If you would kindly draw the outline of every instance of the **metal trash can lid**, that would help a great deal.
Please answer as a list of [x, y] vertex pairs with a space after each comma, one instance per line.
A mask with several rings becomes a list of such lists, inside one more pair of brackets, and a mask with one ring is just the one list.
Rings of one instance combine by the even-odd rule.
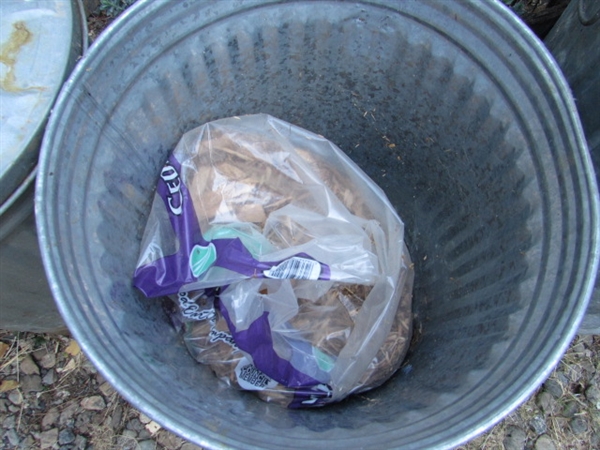
[[36, 167], [40, 143], [48, 115], [61, 86], [87, 45], [87, 35], [83, 9], [80, 2], [59, 0], [15, 1], [0, 1], [0, 205], [4, 205], [10, 197], [23, 183]]

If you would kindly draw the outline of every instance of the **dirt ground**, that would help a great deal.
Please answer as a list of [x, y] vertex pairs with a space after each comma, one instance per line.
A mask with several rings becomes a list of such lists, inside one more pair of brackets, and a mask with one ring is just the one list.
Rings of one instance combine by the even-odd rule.
[[29, 333], [15, 333], [0, 331], [0, 449], [118, 450], [193, 450], [199, 448], [162, 429], [158, 424], [133, 408], [114, 391], [82, 353], [76, 341], [67, 336]]
[[[131, 406], [108, 384], [85, 357], [74, 340], [65, 336], [0, 331], [0, 448], [9, 449], [110, 450], [193, 450], [199, 448], [172, 434]], [[549, 378], [524, 404], [491, 430], [455, 450], [553, 450], [586, 450], [600, 448], [600, 336], [582, 336], [576, 338], [559, 364]]]

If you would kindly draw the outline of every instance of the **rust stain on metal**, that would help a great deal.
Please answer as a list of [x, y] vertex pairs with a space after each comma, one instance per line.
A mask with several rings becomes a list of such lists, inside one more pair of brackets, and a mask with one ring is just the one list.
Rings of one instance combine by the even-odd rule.
[[21, 88], [17, 86], [14, 70], [18, 56], [23, 46], [31, 42], [33, 38], [33, 33], [28, 29], [24, 21], [18, 21], [13, 24], [13, 30], [7, 42], [3, 43], [0, 47], [0, 63], [6, 65], [7, 69], [5, 75], [0, 78], [0, 88], [8, 92], [17, 93], [23, 91], [35, 89], [40, 90], [44, 88], [38, 87]]

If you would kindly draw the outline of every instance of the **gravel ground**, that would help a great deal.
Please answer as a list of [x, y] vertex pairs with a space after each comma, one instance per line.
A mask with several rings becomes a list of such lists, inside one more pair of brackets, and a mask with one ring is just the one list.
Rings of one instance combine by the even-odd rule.
[[200, 448], [186, 442], [164, 429], [124, 401], [87, 360], [74, 340], [65, 336], [0, 331], [0, 449], [115, 450], [119, 449], [138, 450], [192, 450]]
[[589, 335], [576, 337], [561, 361], [543, 385], [520, 407], [487, 433], [460, 447], [461, 450], [490, 449], [523, 450], [557, 450], [568, 449], [587, 450], [600, 448], [600, 336]]
[[[65, 336], [0, 331], [0, 449], [115, 450], [119, 449], [140, 450], [191, 450], [200, 448], [177, 437], [132, 407], [116, 393], [85, 357], [74, 340]], [[575, 339], [558, 366], [549, 378], [529, 400], [489, 432], [460, 447], [455, 450], [495, 449], [518, 450], [600, 449], [600, 336], [582, 336]]]

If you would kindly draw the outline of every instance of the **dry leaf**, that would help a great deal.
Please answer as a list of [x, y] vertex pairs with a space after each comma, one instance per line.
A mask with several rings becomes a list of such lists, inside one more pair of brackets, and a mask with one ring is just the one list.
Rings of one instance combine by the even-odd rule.
[[77, 356], [80, 352], [81, 351], [79, 345], [75, 340], [71, 340], [69, 344], [65, 350], [65, 352], [72, 356]]
[[3, 380], [1, 384], [0, 385], [0, 392], [6, 392], [17, 388], [19, 383], [15, 380]]
[[76, 364], [74, 360], [75, 359], [70, 359], [68, 363], [62, 368], [57, 369], [57, 372], [61, 373], [71, 371], [75, 369], [76, 368]]
[[10, 347], [9, 345], [3, 342], [0, 342], [0, 358], [3, 358], [6, 354], [8, 351]]

